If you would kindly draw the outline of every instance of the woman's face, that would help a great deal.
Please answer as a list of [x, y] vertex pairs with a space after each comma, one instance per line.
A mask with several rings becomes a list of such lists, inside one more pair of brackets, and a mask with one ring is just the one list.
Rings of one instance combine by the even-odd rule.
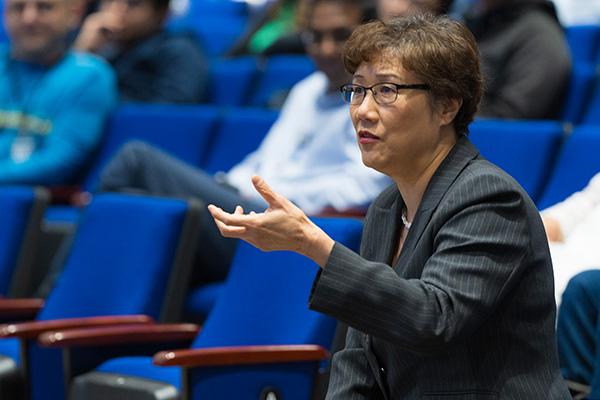
[[[428, 91], [413, 89], [398, 89], [397, 99], [391, 104], [381, 105], [374, 101], [372, 92], [367, 90], [361, 105], [350, 105], [351, 117], [356, 130], [363, 161], [365, 165], [385, 174], [396, 180], [417, 179], [420, 174], [446, 155], [456, 141], [452, 122], [442, 106], [432, 110], [428, 101]], [[366, 87], [385, 82], [400, 84], [424, 84], [414, 73], [405, 70], [398, 60], [380, 58], [374, 61], [361, 63], [353, 77], [352, 83]]]

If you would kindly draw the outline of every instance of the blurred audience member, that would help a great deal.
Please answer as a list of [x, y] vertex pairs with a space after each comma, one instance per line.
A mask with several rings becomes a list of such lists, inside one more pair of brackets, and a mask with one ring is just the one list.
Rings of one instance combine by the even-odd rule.
[[557, 334], [560, 368], [574, 399], [600, 399], [600, 393], [600, 270], [587, 270], [576, 275], [571, 279], [564, 293], [562, 303], [558, 313]]
[[204, 102], [207, 97], [207, 88], [208, 62], [199, 45], [191, 35], [167, 32], [163, 27], [169, 6], [169, 0], [100, 0], [98, 11], [87, 16], [74, 45], [77, 49], [96, 53], [107, 59], [113, 66], [117, 74], [121, 102], [190, 103]]
[[544, 210], [541, 213], [549, 242], [554, 269], [556, 298], [558, 305], [561, 301], [561, 297], [570, 279], [578, 273], [588, 269], [600, 266], [600, 253], [597, 248], [600, 238], [600, 173], [591, 179], [588, 185], [582, 190], [573, 194], [563, 201]]
[[3, 0], [3, 22], [9, 37], [9, 43], [0, 48], [0, 184], [17, 184], [48, 185], [72, 183], [92, 156], [101, 138], [105, 118], [117, 101], [115, 77], [109, 65], [94, 56], [69, 50], [69, 35], [80, 23], [83, 6], [78, 0]]
[[384, 20], [388, 20], [398, 16], [409, 15], [420, 13], [447, 14], [450, 10], [452, 6], [453, 0], [377, 0], [376, 5], [377, 13], [380, 19]]
[[555, 119], [559, 118], [569, 81], [571, 68], [571, 59], [563, 29], [559, 22], [552, 2], [545, 0], [476, 0], [465, 16], [464, 21], [476, 38], [481, 55], [482, 68], [486, 82], [486, 90], [479, 113], [480, 117], [515, 119]]

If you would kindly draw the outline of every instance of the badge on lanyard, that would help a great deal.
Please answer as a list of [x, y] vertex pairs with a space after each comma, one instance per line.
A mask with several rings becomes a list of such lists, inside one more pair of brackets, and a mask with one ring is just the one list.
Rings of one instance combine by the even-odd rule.
[[22, 163], [28, 160], [32, 154], [35, 149], [35, 141], [33, 137], [29, 135], [18, 135], [14, 140], [11, 147], [11, 159], [16, 163]]

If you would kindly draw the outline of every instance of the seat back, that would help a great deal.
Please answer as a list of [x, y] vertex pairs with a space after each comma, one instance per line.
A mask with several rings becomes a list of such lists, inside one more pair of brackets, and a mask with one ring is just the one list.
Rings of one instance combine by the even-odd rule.
[[590, 90], [591, 92], [589, 100], [584, 112], [580, 120], [580, 124], [600, 124], [600, 79], [596, 78]]
[[258, 148], [263, 139], [277, 118], [279, 113], [274, 110], [244, 107], [229, 109], [222, 119], [218, 127], [206, 159], [202, 166], [207, 172], [214, 173], [220, 171], [228, 171], [235, 165], [241, 161], [247, 155]]
[[63, 270], [55, 286], [48, 296], [44, 307], [36, 317], [40, 320], [106, 315], [145, 314], [164, 322], [178, 320], [183, 293], [187, 286], [203, 207], [199, 201], [113, 193], [103, 193], [95, 196], [92, 202], [86, 208], [79, 223]]
[[108, 161], [125, 142], [135, 139], [143, 140], [161, 148], [185, 161], [194, 165], [199, 165], [205, 156], [211, 134], [217, 123], [219, 116], [219, 111], [217, 107], [206, 105], [143, 104], [136, 104], [132, 103], [120, 106], [113, 114], [107, 123], [107, 131], [96, 159], [83, 184], [85, 190], [92, 191], [98, 181], [99, 173]]
[[41, 224], [43, 213], [49, 201], [49, 192], [41, 187], [5, 186], [0, 188], [0, 218], [2, 222], [0, 226], [0, 295], [6, 297], [19, 298], [31, 296], [39, 283], [37, 274], [35, 270], [37, 249], [40, 236]]
[[213, 59], [210, 63], [210, 99], [211, 103], [221, 106], [244, 106], [249, 95], [252, 84], [258, 74], [258, 69], [257, 58], [253, 56], [244, 56], [235, 58], [221, 59]]
[[196, 16], [187, 23], [186, 29], [192, 32], [198, 39], [206, 56], [210, 59], [215, 59], [224, 57], [228, 51], [233, 47], [245, 31], [247, 27], [248, 18], [246, 16], [230, 15], [211, 16], [207, 14], [201, 16]]
[[[55, 286], [47, 298], [45, 305], [37, 315], [35, 320], [46, 320], [107, 315], [122, 315], [145, 314], [163, 322], [178, 322], [184, 294], [187, 288], [203, 207], [199, 201], [110, 193], [96, 195], [86, 208], [79, 224], [64, 268]], [[39, 348], [34, 341], [27, 341], [28, 356], [26, 360], [32, 400], [55, 400], [65, 399], [62, 364], [62, 354], [60, 349]], [[81, 356], [81, 361], [71, 361], [74, 369], [80, 368], [79, 363], [93, 363], [98, 354], [90, 351]]]
[[565, 27], [565, 34], [572, 58], [575, 63], [582, 61], [583, 62], [596, 62], [596, 58], [598, 54], [598, 44], [600, 44], [600, 26], [594, 25], [575, 25]]
[[598, 157], [598, 149], [600, 149], [600, 126], [588, 125], [580, 125], [575, 128], [562, 145], [561, 150], [548, 182], [542, 194], [538, 203], [539, 210], [542, 210], [555, 204], [565, 199], [572, 194], [585, 188], [592, 177], [600, 171], [600, 157]]
[[596, 65], [590, 62], [577, 62], [573, 64], [567, 93], [564, 102], [563, 108], [561, 112], [561, 120], [574, 124], [579, 124], [590, 103], [592, 95], [592, 88], [597, 78]]
[[[290, 251], [263, 252], [243, 241], [238, 246], [223, 290], [203, 325], [203, 329], [192, 344], [192, 348], [249, 345], [316, 344], [331, 350], [337, 325], [337, 320], [308, 309], [308, 296], [319, 267], [310, 259]], [[274, 386], [281, 379], [287, 382], [287, 378], [277, 377], [277, 367], [266, 365], [258, 376], [242, 368], [230, 375], [204, 369], [192, 371], [193, 398], [217, 398], [227, 391], [229, 395], [222, 398], [249, 398], [249, 387], [254, 387], [259, 394], [261, 385], [271, 380]], [[313, 220], [335, 240], [354, 250], [358, 250], [362, 229], [362, 222], [356, 219], [332, 218], [321, 218]], [[294, 389], [289, 389], [293, 394], [280, 387], [284, 398], [307, 398], [315, 372], [311, 368], [307, 374], [300, 373], [307, 381], [292, 379], [289, 383]], [[236, 384], [226, 390], [228, 379], [235, 379]], [[240, 392], [234, 395], [228, 390], [236, 390], [238, 385]], [[302, 381], [301, 389], [294, 386]]]
[[254, 87], [251, 89], [250, 96], [246, 105], [253, 107], [263, 107], [277, 109], [281, 108], [284, 101], [291, 88], [298, 82], [314, 72], [316, 67], [309, 56], [297, 54], [277, 54], [268, 57], [264, 65], [259, 67], [260, 71], [260, 75], [256, 81]]
[[546, 182], [564, 136], [564, 127], [559, 121], [547, 121], [485, 120], [478, 120], [471, 125], [469, 138], [484, 157], [501, 168], [516, 180], [536, 203]]

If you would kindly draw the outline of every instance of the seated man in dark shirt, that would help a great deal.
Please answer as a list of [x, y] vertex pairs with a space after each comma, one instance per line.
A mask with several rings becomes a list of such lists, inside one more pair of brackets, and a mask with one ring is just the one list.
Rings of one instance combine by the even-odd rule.
[[168, 12], [169, 0], [100, 0], [98, 11], [88, 15], [74, 44], [75, 48], [99, 54], [111, 63], [117, 74], [121, 102], [199, 103], [205, 101], [208, 64], [199, 46], [191, 36], [171, 33], [164, 30], [163, 25]]

